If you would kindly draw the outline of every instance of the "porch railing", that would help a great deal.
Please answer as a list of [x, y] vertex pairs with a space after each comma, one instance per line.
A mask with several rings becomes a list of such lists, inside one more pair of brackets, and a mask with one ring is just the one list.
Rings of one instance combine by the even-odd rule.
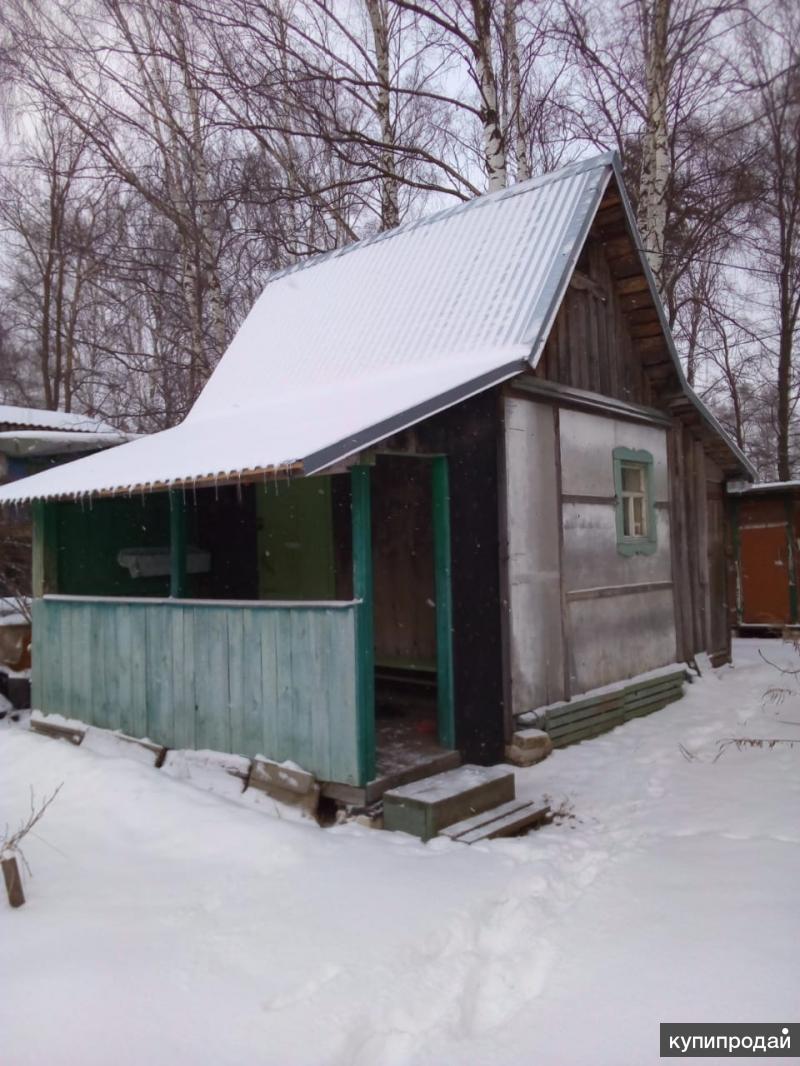
[[209, 749], [297, 762], [322, 780], [361, 785], [368, 770], [359, 713], [359, 686], [356, 627], [359, 602], [300, 603], [205, 601], [46, 596], [33, 603], [33, 706], [47, 713], [58, 713], [174, 748]]

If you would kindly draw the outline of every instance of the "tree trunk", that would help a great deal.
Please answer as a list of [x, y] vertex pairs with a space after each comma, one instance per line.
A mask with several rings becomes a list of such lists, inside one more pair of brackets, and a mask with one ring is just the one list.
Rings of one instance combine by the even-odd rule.
[[520, 60], [517, 33], [517, 12], [519, 0], [506, 0], [504, 15], [506, 47], [509, 77], [509, 108], [510, 124], [514, 130], [514, 158], [517, 183], [523, 181], [531, 176], [530, 166], [527, 155], [523, 117]]
[[381, 229], [385, 231], [396, 227], [399, 223], [398, 181], [395, 172], [395, 144], [390, 105], [390, 64], [388, 18], [385, 0], [365, 0], [372, 29], [378, 87], [375, 102], [375, 108], [380, 130], [382, 147], [380, 159], [381, 173]]
[[505, 147], [499, 114], [497, 86], [492, 57], [491, 24], [491, 0], [472, 0], [472, 6], [475, 36], [473, 48], [480, 92], [480, 115], [483, 131], [484, 153], [489, 193], [507, 187], [507, 178]]
[[643, 244], [650, 267], [662, 289], [663, 258], [667, 211], [667, 188], [669, 177], [667, 102], [669, 87], [669, 75], [667, 52], [670, 0], [653, 0], [647, 17], [646, 60], [646, 72], [647, 113], [643, 139], [638, 211], [638, 222]]

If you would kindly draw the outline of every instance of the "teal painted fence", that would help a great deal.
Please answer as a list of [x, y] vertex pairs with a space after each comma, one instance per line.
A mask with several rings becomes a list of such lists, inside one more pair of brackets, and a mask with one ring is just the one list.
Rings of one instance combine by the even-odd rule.
[[293, 760], [322, 780], [361, 785], [356, 643], [356, 603], [328, 604], [240, 603], [47, 597], [33, 602], [33, 706], [46, 713], [57, 713], [175, 748], [207, 749]]

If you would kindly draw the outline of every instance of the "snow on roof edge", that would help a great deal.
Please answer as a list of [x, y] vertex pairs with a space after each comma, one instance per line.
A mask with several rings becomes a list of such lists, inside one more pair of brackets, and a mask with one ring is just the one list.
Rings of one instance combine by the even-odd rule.
[[126, 436], [115, 427], [96, 417], [81, 413], [58, 411], [5, 404], [0, 404], [0, 425], [5, 425], [22, 428], [43, 429], [79, 433], [106, 433]]
[[[365, 426], [351, 434], [303, 456], [268, 463], [203, 471], [168, 479], [137, 482], [100, 483], [85, 491], [61, 491], [54, 489], [41, 492], [35, 491], [37, 485], [52, 480], [54, 475], [69, 473], [69, 466], [85, 466], [94, 456], [0, 486], [0, 507], [31, 503], [37, 500], [72, 500], [89, 499], [95, 496], [122, 496], [184, 488], [208, 484], [220, 484], [271, 477], [278, 478], [310, 476], [342, 461], [390, 436], [522, 372], [526, 362], [524, 352], [519, 352], [514, 359], [504, 361], [431, 397]], [[172, 428], [131, 442], [113, 450], [117, 457], [128, 448], [169, 435], [191, 436], [193, 432], [207, 431], [211, 419], [191, 421], [187, 420]]]

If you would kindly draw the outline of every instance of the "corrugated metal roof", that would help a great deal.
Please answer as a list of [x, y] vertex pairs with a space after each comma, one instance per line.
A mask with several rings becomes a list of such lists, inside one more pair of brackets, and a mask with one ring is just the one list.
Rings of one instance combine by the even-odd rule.
[[0, 491], [0, 501], [122, 491], [281, 469], [312, 473], [338, 461], [431, 414], [536, 364], [602, 195], [617, 165], [614, 153], [606, 153], [303, 263], [271, 278], [188, 417], [175, 428], [29, 478]]
[[578, 251], [612, 171], [612, 156], [605, 154], [316, 258], [271, 278], [188, 417], [175, 428], [35, 476], [0, 491], [0, 499], [9, 500], [115, 491], [302, 465], [304, 472], [320, 469], [437, 410], [518, 372], [540, 353]]

